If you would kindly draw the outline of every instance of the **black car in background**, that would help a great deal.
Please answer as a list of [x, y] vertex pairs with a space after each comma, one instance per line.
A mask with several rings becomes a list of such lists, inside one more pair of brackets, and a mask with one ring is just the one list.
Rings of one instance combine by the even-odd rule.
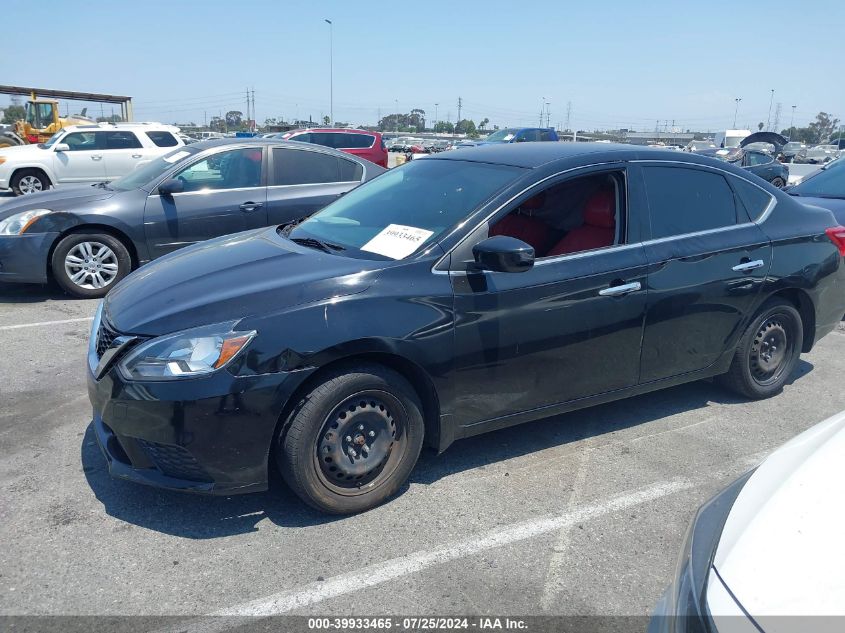
[[213, 237], [298, 220], [312, 214], [351, 189], [386, 170], [366, 160], [316, 145], [263, 139], [221, 139], [195, 143], [180, 148], [112, 182], [90, 186], [68, 187], [30, 195], [0, 207], [0, 282], [46, 283], [51, 275], [66, 292], [78, 297], [100, 297], [136, 267], [180, 248]]
[[835, 328], [845, 310], [845, 231], [827, 210], [809, 207], [732, 165], [692, 154], [598, 143], [522, 143], [478, 147], [436, 154], [388, 172], [353, 191], [296, 226], [261, 229], [198, 244], [153, 262], [117, 285], [100, 305], [90, 337], [87, 378], [95, 431], [113, 476], [172, 489], [228, 494], [266, 489], [270, 468], [278, 467], [287, 483], [307, 503], [326, 512], [347, 513], [370, 509], [397, 492], [410, 474], [424, 443], [441, 452], [461, 438], [710, 376], [747, 398], [765, 398], [778, 392], [794, 371], [800, 355]]
[[697, 151], [697, 155], [712, 157], [738, 166], [760, 177], [779, 189], [785, 187], [788, 181], [789, 170], [787, 166], [777, 160], [773, 154], [762, 150], [738, 148], [710, 148]]
[[845, 158], [840, 158], [825, 165], [807, 177], [799, 184], [786, 190], [790, 195], [796, 197], [800, 202], [828, 209], [832, 212], [840, 224], [845, 224]]

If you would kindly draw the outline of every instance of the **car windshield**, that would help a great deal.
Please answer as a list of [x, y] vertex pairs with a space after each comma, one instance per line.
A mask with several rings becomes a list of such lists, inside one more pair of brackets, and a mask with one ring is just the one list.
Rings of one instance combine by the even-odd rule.
[[517, 133], [517, 129], [503, 129], [492, 133], [486, 137], [485, 142], [506, 142], [512, 140]]
[[483, 202], [517, 178], [524, 171], [517, 167], [462, 161], [427, 159], [410, 163], [398, 169], [394, 169], [355, 189], [292, 229], [288, 236], [294, 240], [317, 240], [334, 246], [348, 255], [369, 259], [403, 259], [438, 238], [443, 233], [463, 220]]
[[109, 187], [121, 191], [126, 191], [142, 187], [153, 180], [178, 163], [182, 162], [199, 151], [195, 148], [186, 146], [178, 149], [137, 168], [125, 176], [109, 183]]
[[836, 198], [845, 199], [845, 159], [839, 159], [809, 176], [799, 184], [789, 190], [790, 194], [795, 195], [828, 198]]
[[65, 132], [65, 130], [60, 130], [52, 135], [45, 143], [38, 144], [38, 148], [39, 147], [43, 149], [47, 149], [53, 146]]

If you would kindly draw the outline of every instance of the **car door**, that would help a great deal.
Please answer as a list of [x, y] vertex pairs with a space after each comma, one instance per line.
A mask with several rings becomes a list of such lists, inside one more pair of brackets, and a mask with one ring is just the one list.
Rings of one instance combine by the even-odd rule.
[[640, 164], [650, 217], [649, 238], [644, 245], [649, 266], [648, 283], [648, 307], [643, 338], [641, 381], [648, 382], [709, 368], [735, 346], [771, 264], [771, 244], [759, 227], [751, 221], [730, 181], [739, 178], [707, 167], [647, 161]]
[[273, 147], [271, 151], [270, 178], [267, 196], [267, 221], [272, 225], [282, 224], [308, 217], [353, 188], [359, 185], [364, 176], [364, 168], [356, 161], [342, 158], [316, 148], [293, 148], [289, 147]]
[[144, 148], [138, 137], [134, 132], [127, 130], [110, 130], [103, 133], [105, 140], [103, 151], [103, 162], [105, 163], [106, 175], [109, 180], [117, 179], [133, 171], [137, 165], [141, 163], [144, 156]]
[[211, 238], [267, 225], [265, 173], [263, 167], [266, 158], [262, 147], [254, 146], [223, 150], [204, 155], [167, 176], [184, 182], [184, 192], [167, 195], [160, 194], [156, 188], [147, 198], [144, 214], [145, 235], [152, 258], [156, 258], [182, 247]]
[[105, 138], [105, 132], [91, 130], [72, 132], [68, 133], [57, 145], [67, 145], [67, 150], [53, 152], [53, 170], [59, 183], [76, 183], [99, 182], [106, 180], [106, 170], [103, 158], [104, 154]]
[[[640, 192], [629, 186], [626, 166], [619, 164], [611, 171], [618, 176], [616, 242], [608, 247], [537, 259], [532, 269], [524, 273], [480, 272], [467, 271], [468, 252], [453, 251], [449, 272], [455, 296], [455, 365], [456, 421], [462, 427], [636, 385], [639, 377], [640, 347], [646, 302], [646, 258], [638, 236], [638, 223], [645, 211]], [[606, 167], [583, 170], [551, 183], [568, 184], [573, 179], [612, 173]], [[486, 226], [483, 232], [468, 239], [470, 245], [487, 237]]]

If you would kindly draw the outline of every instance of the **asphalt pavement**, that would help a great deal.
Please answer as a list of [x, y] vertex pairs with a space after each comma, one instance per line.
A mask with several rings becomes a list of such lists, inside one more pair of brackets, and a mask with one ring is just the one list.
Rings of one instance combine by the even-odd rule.
[[707, 382], [698, 382], [461, 441], [439, 456], [426, 452], [401, 493], [386, 505], [356, 517], [328, 517], [306, 508], [275, 476], [270, 492], [230, 498], [213, 498], [161, 491], [111, 479], [93, 436], [85, 387], [85, 353], [94, 301], [72, 300], [50, 287], [0, 285], [0, 614], [175, 615], [288, 613], [306, 615], [510, 614], [647, 615], [672, 576], [684, 532], [697, 506], [789, 438], [845, 407], [841, 378], [845, 369], [845, 331], [833, 332], [806, 356], [785, 392], [767, 401], [746, 402]]

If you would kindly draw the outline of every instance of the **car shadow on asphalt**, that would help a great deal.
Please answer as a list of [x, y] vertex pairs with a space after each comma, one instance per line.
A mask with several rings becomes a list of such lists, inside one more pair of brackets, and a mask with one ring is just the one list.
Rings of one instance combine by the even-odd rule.
[[[127, 523], [175, 536], [194, 539], [211, 539], [257, 531], [257, 524], [265, 519], [280, 527], [305, 527], [349, 519], [321, 513], [305, 505], [287, 487], [272, 467], [269, 491], [259, 493], [221, 497], [162, 490], [111, 478], [108, 473], [105, 459], [96, 443], [93, 427], [89, 425], [82, 439], [81, 452], [82, 467], [90, 487], [109, 515]], [[424, 451], [408, 482], [399, 491], [400, 496], [413, 484], [429, 485], [445, 477], [542, 450], [561, 446], [592, 437], [601, 436], [687, 411], [702, 409], [711, 403], [731, 405], [749, 402], [708, 381], [698, 381], [493, 432], [459, 441], [442, 455], [435, 455], [433, 451]], [[815, 367], [802, 359], [788, 384], [809, 374]]]
[[59, 300], [80, 301], [86, 301], [89, 299], [78, 298], [71, 296], [60, 289], [53, 281], [47, 284], [34, 284], [0, 283], [0, 304], [5, 303], [36, 303]]

